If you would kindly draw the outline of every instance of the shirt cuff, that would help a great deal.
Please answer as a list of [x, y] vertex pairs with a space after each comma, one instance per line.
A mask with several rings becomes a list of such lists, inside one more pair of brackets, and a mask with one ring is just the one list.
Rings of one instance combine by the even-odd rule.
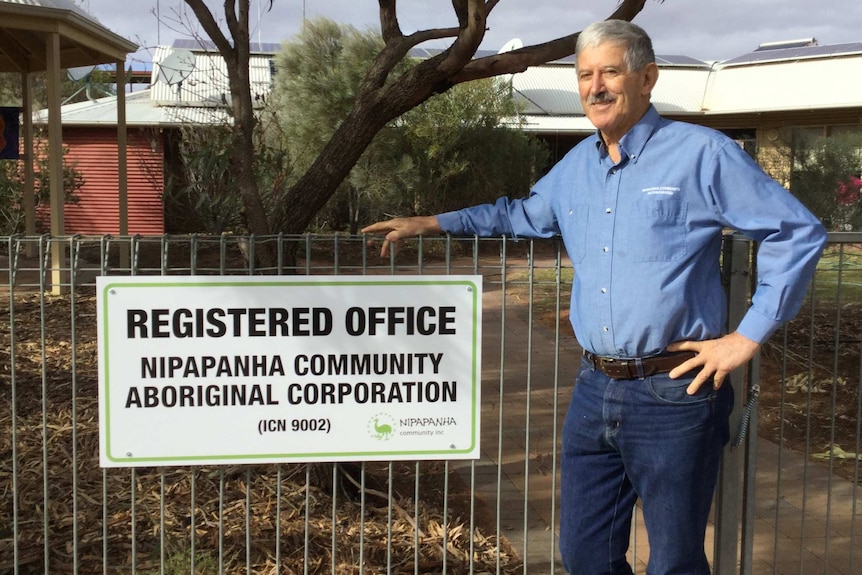
[[762, 345], [782, 324], [782, 322], [771, 319], [761, 314], [753, 308], [749, 308], [736, 330], [736, 332]]
[[437, 221], [443, 232], [452, 235], [463, 235], [465, 232], [459, 213], [456, 211], [452, 211], [436, 215]]

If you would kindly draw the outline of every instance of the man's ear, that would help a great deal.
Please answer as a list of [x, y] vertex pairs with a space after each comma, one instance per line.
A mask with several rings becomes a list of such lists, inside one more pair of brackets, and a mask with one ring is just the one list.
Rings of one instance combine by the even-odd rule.
[[643, 76], [642, 95], [650, 95], [657, 82], [659, 71], [656, 63], [652, 62], [643, 67]]

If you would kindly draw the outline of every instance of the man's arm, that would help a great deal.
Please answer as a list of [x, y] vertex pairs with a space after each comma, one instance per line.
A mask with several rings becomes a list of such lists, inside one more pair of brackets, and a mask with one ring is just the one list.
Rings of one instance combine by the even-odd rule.
[[381, 257], [388, 256], [391, 245], [393, 254], [397, 252], [398, 242], [403, 239], [424, 235], [439, 234], [443, 231], [439, 224], [436, 216], [416, 216], [412, 217], [400, 217], [372, 224], [363, 228], [361, 232], [367, 234], [386, 234], [381, 248]]
[[795, 316], [801, 306], [826, 240], [826, 233], [818, 219], [797, 199], [770, 177], [738, 146], [729, 141], [716, 153], [715, 172], [711, 177], [711, 189], [715, 191], [715, 199], [727, 226], [739, 230], [760, 243], [757, 258], [758, 281], [751, 306], [734, 332], [714, 340], [674, 342], [667, 347], [667, 351], [696, 351], [698, 355], [674, 369], [669, 376], [678, 377], [698, 367], [702, 368], [687, 389], [691, 395], [712, 378], [714, 387], [719, 388], [729, 373], [752, 359], [760, 347], [778, 327]]

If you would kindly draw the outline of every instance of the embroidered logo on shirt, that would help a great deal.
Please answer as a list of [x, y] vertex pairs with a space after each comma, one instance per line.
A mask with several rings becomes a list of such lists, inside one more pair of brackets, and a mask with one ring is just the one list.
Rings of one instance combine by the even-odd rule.
[[642, 192], [648, 195], [673, 195], [680, 191], [680, 187], [664, 186], [656, 186], [642, 189]]

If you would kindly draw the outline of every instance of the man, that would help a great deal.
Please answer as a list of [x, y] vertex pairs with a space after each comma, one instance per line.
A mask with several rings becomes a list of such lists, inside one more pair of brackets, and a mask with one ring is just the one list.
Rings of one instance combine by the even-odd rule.
[[[605, 21], [588, 26], [579, 36], [575, 54], [581, 105], [598, 132], [578, 145], [535, 185], [528, 199], [507, 200], [430, 217], [398, 218], [366, 227], [364, 233], [386, 233], [382, 253], [401, 238], [433, 233], [550, 237], [561, 233], [575, 270], [570, 318], [584, 353], [562, 434], [560, 550], [566, 570], [574, 574], [632, 574], [626, 559], [634, 503], [640, 497], [650, 545], [648, 574], [709, 574], [704, 537], [722, 450], [729, 438], [728, 417], [734, 403], [728, 373], [749, 361], [774, 331], [798, 311], [826, 239], [819, 221], [782, 187], [764, 173], [733, 141], [713, 130], [660, 118], [649, 98], [659, 76], [650, 39], [640, 27], [624, 21]], [[735, 331], [726, 334], [726, 304], [718, 266], [722, 229], [734, 228], [760, 242], [757, 264], [759, 280], [750, 308]]]

